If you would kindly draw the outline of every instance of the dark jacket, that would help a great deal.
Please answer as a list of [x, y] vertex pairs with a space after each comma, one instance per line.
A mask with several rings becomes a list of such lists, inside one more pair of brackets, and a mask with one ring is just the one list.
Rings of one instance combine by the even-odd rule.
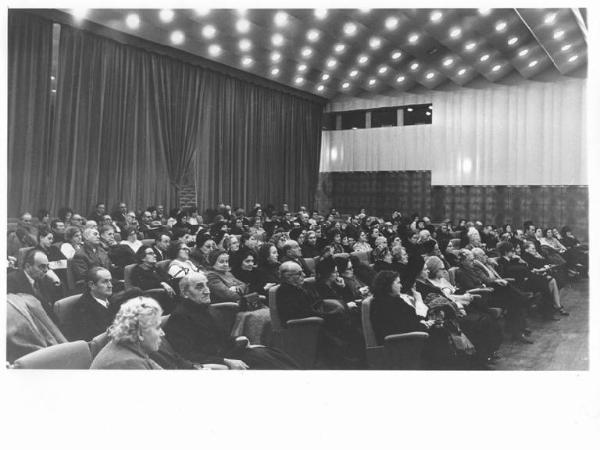
[[288, 261], [291, 261], [296, 263], [300, 265], [304, 273], [305, 277], [310, 277], [314, 276], [314, 274], [310, 269], [303, 258], [302, 257], [295, 259], [293, 259], [288, 256], [283, 256], [281, 259], [281, 263]]
[[114, 319], [116, 311], [110, 306], [106, 308], [96, 301], [89, 292], [85, 292], [75, 306], [73, 311], [67, 322], [61, 325], [61, 329], [66, 338], [70, 341], [81, 340], [89, 341], [98, 335], [106, 331]]
[[305, 318], [310, 317], [322, 317], [321, 312], [316, 308], [319, 301], [312, 293], [301, 287], [297, 287], [286, 283], [282, 283], [279, 288], [276, 295], [276, 301], [278, 313], [283, 327], [285, 327], [288, 320]]
[[177, 353], [183, 357], [196, 363], [213, 363], [224, 364], [223, 360], [231, 349], [235, 347], [234, 339], [230, 335], [230, 330], [226, 330], [221, 326], [213, 315], [208, 305], [200, 305], [188, 299], [182, 299], [172, 313], [164, 329], [168, 341]]
[[389, 335], [419, 331], [427, 332], [427, 328], [420, 321], [425, 319], [416, 314], [415, 308], [410, 306], [400, 297], [387, 296], [374, 297], [371, 306], [371, 321], [378, 345], [383, 345], [385, 337]]
[[74, 254], [72, 262], [73, 273], [76, 281], [85, 280], [88, 272], [92, 267], [97, 266], [103, 267], [110, 270], [111, 266], [110, 260], [107, 252], [100, 245], [96, 246], [85, 244]]
[[169, 282], [170, 278], [165, 272], [156, 266], [150, 268], [146, 268], [139, 264], [134, 266], [131, 273], [131, 284], [143, 290], [156, 289], [161, 289], [162, 287], [161, 282]]
[[20, 293], [32, 295], [38, 299], [49, 317], [56, 323], [58, 322], [54, 314], [53, 307], [54, 300], [58, 298], [62, 292], [62, 288], [58, 287], [55, 287], [49, 279], [45, 277], [36, 283], [38, 289], [37, 296], [35, 291], [23, 269], [19, 269], [9, 273], [7, 276], [7, 293], [12, 293], [16, 294]]

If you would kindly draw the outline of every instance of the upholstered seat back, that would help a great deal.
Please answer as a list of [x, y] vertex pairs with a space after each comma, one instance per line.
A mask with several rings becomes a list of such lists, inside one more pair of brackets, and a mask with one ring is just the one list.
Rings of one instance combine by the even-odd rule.
[[12, 367], [16, 369], [71, 369], [82, 370], [89, 369], [92, 359], [90, 348], [87, 342], [81, 340], [72, 342], [64, 343], [41, 349], [26, 355], [16, 360]]

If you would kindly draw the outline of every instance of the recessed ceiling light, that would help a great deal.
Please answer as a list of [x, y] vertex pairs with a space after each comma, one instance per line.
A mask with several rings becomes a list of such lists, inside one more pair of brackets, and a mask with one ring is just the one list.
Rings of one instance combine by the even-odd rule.
[[427, 116], [431, 116], [431, 112], [429, 111], [427, 111], [426, 114]]
[[276, 46], [280, 46], [283, 44], [284, 40], [283, 36], [281, 34], [277, 33], [273, 35], [271, 39], [272, 44]]
[[136, 29], [139, 27], [140, 23], [140, 18], [138, 14], [132, 13], [127, 15], [126, 20], [126, 24], [128, 28], [132, 29]]
[[495, 65], [492, 69], [494, 72], [495, 70], [495, 72], [500, 70], [501, 69], [501, 65], [497, 64], [499, 65]]
[[507, 41], [508, 45], [515, 45], [518, 41], [518, 37], [514, 36], [516, 37], [512, 37]]
[[471, 41], [472, 42], [468, 42], [465, 46], [465, 50], [470, 51], [474, 49], [476, 45], [476, 43]]
[[327, 73], [324, 73], [321, 77], [321, 78], [323, 81], [327, 81], [330, 77], [331, 76]]
[[564, 34], [564, 31], [562, 30], [556, 30], [553, 35], [553, 36], [555, 40], [559, 40], [563, 38]]
[[450, 37], [454, 38], [458, 38], [461, 34], [461, 29], [458, 27], [453, 27], [450, 31]]
[[315, 9], [314, 12], [315, 17], [320, 20], [324, 19], [327, 15], [328, 14], [328, 10], [326, 9]]
[[222, 50], [220, 46], [216, 44], [213, 44], [208, 47], [208, 51], [210, 55], [215, 57], [220, 55]]
[[242, 59], [242, 65], [246, 66], [250, 66], [253, 62], [252, 58], [247, 56]]
[[332, 68], [336, 66], [337, 62], [338, 61], [333, 58], [329, 58], [326, 63], [326, 64], [328, 68]]
[[237, 31], [241, 33], [245, 33], [249, 31], [250, 27], [250, 22], [246, 19], [244, 18], [240, 18], [236, 23], [236, 27]]
[[398, 18], [397, 18], [393, 16], [389, 16], [385, 21], [385, 27], [389, 30], [393, 30], [397, 28], [399, 22]]
[[216, 28], [212, 25], [207, 25], [202, 28], [202, 35], [207, 39], [212, 39], [216, 34]]
[[282, 27], [286, 25], [288, 21], [288, 16], [285, 12], [281, 11], [280, 11], [275, 14], [274, 18], [274, 22], [278, 27]]
[[484, 62], [488, 60], [490, 56], [489, 54], [485, 54], [481, 56], [480, 59], [481, 62]]
[[427, 79], [431, 79], [436, 75], [432, 72], [430, 72], [426, 74], [426, 77]]
[[409, 107], [407, 109], [408, 112], [413, 112], [413, 108]]
[[496, 31], [501, 32], [505, 30], [507, 26], [506, 22], [505, 21], [501, 21], [497, 23], [495, 27]]
[[364, 55], [360, 55], [357, 59], [357, 60], [359, 64], [363, 65], [367, 63], [369, 59], [368, 56]]
[[433, 11], [430, 16], [430, 20], [435, 23], [439, 22], [440, 21], [442, 17], [442, 13], [439, 11]]
[[354, 69], [355, 70], [351, 70], [349, 75], [353, 78], [357, 75], [358, 75], [358, 70]]
[[569, 62], [573, 62], [578, 59], [578, 55], [575, 55], [571, 56], [568, 60]]
[[378, 69], [378, 73], [381, 74], [385, 74], [387, 72], [388, 68], [387, 66], [382, 66]]
[[419, 63], [415, 62], [412, 65], [411, 63], [410, 69], [414, 71], [418, 69], [419, 67]]
[[369, 46], [373, 49], [378, 49], [381, 45], [381, 39], [378, 37], [372, 37], [369, 41]]
[[322, 92], [324, 90], [324, 86], [322, 85], [318, 85], [317, 87], [317, 91]]
[[399, 51], [394, 51], [391, 55], [392, 59], [395, 60], [399, 59], [402, 55], [403, 54]]
[[308, 68], [306, 64], [300, 64], [297, 68], [298, 71], [301, 72], [305, 72], [307, 69]]
[[345, 44], [341, 43], [339, 43], [334, 46], [334, 52], [337, 54], [343, 53], [344, 52], [346, 47]]
[[306, 58], [310, 57], [311, 56], [313, 52], [311, 48], [309, 47], [304, 47], [301, 51], [302, 56]]
[[344, 25], [343, 30], [346, 35], [350, 36], [354, 35], [357, 31], [357, 26], [353, 22], [349, 22]]
[[210, 13], [210, 9], [208, 8], [196, 8], [195, 11], [198, 16], [202, 16], [202, 17], [207, 15]]
[[74, 20], [80, 21], [84, 19], [88, 15], [89, 11], [89, 9], [83, 8], [73, 8], [75, 9], [71, 9], [71, 15], [76, 19]]
[[402, 76], [397, 77], [396, 81], [399, 83], [402, 83], [405, 79], [405, 77], [401, 75]]
[[273, 68], [272, 68], [270, 72], [272, 76], [277, 76], [279, 74], [280, 70], [279, 68], [275, 67]]
[[522, 57], [526, 56], [529, 52], [530, 51], [526, 48], [522, 50], [517, 54]]
[[556, 13], [548, 13], [545, 17], [544, 22], [545, 24], [549, 24], [549, 25], [554, 23], [557, 15]]
[[566, 44], [561, 47], [561, 51], [565, 52], [569, 50], [572, 46], [572, 44]]
[[377, 80], [372, 78], [368, 81], [368, 83], [371, 87], [372, 86], [376, 84]]
[[252, 44], [250, 40], [248, 39], [243, 39], [239, 41], [239, 49], [243, 51], [249, 51], [252, 46]]
[[537, 65], [538, 61], [536, 60], [531, 61], [528, 65], [530, 67], [535, 67], [533, 66]]
[[466, 73], [466, 69], [464, 68], [463, 68], [458, 71], [458, 75], [461, 76], [465, 74]]
[[182, 44], [185, 40], [185, 36], [183, 32], [179, 30], [174, 30], [170, 35], [170, 39], [173, 44], [178, 45]]
[[278, 62], [281, 58], [281, 53], [280, 53], [276, 51], [274, 52], [272, 52], [270, 58], [273, 62]]
[[419, 35], [416, 33], [414, 33], [410, 35], [408, 39], [410, 43], [414, 43], [419, 40]]
[[454, 61], [453, 58], [446, 58], [448, 59], [444, 60], [443, 64], [444, 66], [448, 66], [452, 65]]
[[302, 77], [296, 77], [294, 80], [295, 83], [298, 84], [303, 84], [304, 82], [304, 78]]
[[342, 84], [342, 88], [344, 89], [348, 89], [350, 85], [350, 83], [349, 82], [345, 82]]
[[429, 105], [428, 108], [430, 110], [432, 110], [432, 105]]
[[480, 15], [485, 16], [489, 15], [491, 13], [491, 9], [487, 9], [479, 8], [478, 11]]
[[170, 9], [163, 9], [159, 11], [159, 17], [162, 22], [167, 23], [171, 22], [173, 20], [174, 16], [174, 11]]
[[312, 42], [316, 42], [319, 38], [320, 34], [318, 30], [314, 29], [312, 29], [307, 32], [307, 39]]

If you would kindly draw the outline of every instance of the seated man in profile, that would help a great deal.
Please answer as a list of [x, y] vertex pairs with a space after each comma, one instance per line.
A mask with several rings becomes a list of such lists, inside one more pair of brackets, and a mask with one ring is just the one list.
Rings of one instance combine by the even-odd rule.
[[322, 358], [342, 365], [359, 367], [364, 358], [364, 342], [362, 336], [353, 328], [350, 316], [348, 312], [339, 301], [324, 301], [317, 298], [315, 294], [303, 287], [304, 275], [300, 266], [291, 260], [281, 264], [279, 269], [281, 284], [277, 292], [276, 300], [278, 313], [283, 326], [285, 328], [288, 320], [312, 317], [319, 317], [324, 319], [324, 325], [319, 341], [319, 350]]
[[248, 339], [242, 336], [235, 338], [230, 337], [230, 330], [225, 330], [217, 320], [213, 310], [209, 307], [211, 302], [206, 276], [201, 272], [192, 272], [182, 278], [179, 285], [182, 298], [172, 313], [164, 329], [167, 340], [176, 352], [184, 358], [196, 364], [220, 364], [225, 365], [230, 369], [295, 369], [299, 368], [296, 362], [279, 350], [262, 346], [255, 346], [249, 345]]
[[76, 283], [83, 284], [87, 277], [88, 272], [92, 267], [99, 266], [107, 269], [111, 269], [111, 263], [107, 251], [102, 247], [100, 239], [100, 234], [98, 230], [91, 228], [86, 228], [83, 233], [83, 245], [75, 254], [72, 261], [73, 267], [73, 272]]
[[114, 318], [116, 311], [109, 300], [113, 293], [112, 280], [111, 273], [106, 269], [102, 267], [93, 267], [88, 272], [87, 279], [86, 290], [77, 303], [72, 315], [67, 322], [61, 325], [62, 331], [69, 341], [82, 340], [89, 341], [106, 330]]
[[283, 244], [282, 251], [283, 255], [281, 259], [281, 263], [289, 261], [293, 262], [299, 265], [303, 272], [305, 277], [310, 277], [314, 275], [306, 263], [302, 255], [302, 250], [300, 246], [297, 241], [293, 240], [288, 240]]

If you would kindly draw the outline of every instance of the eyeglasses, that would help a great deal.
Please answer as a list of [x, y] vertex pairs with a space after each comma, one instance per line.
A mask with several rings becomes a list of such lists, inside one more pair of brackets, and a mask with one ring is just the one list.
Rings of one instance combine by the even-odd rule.
[[155, 252], [151, 251], [147, 251], [146, 250], [145, 255], [149, 255], [156, 256]]

